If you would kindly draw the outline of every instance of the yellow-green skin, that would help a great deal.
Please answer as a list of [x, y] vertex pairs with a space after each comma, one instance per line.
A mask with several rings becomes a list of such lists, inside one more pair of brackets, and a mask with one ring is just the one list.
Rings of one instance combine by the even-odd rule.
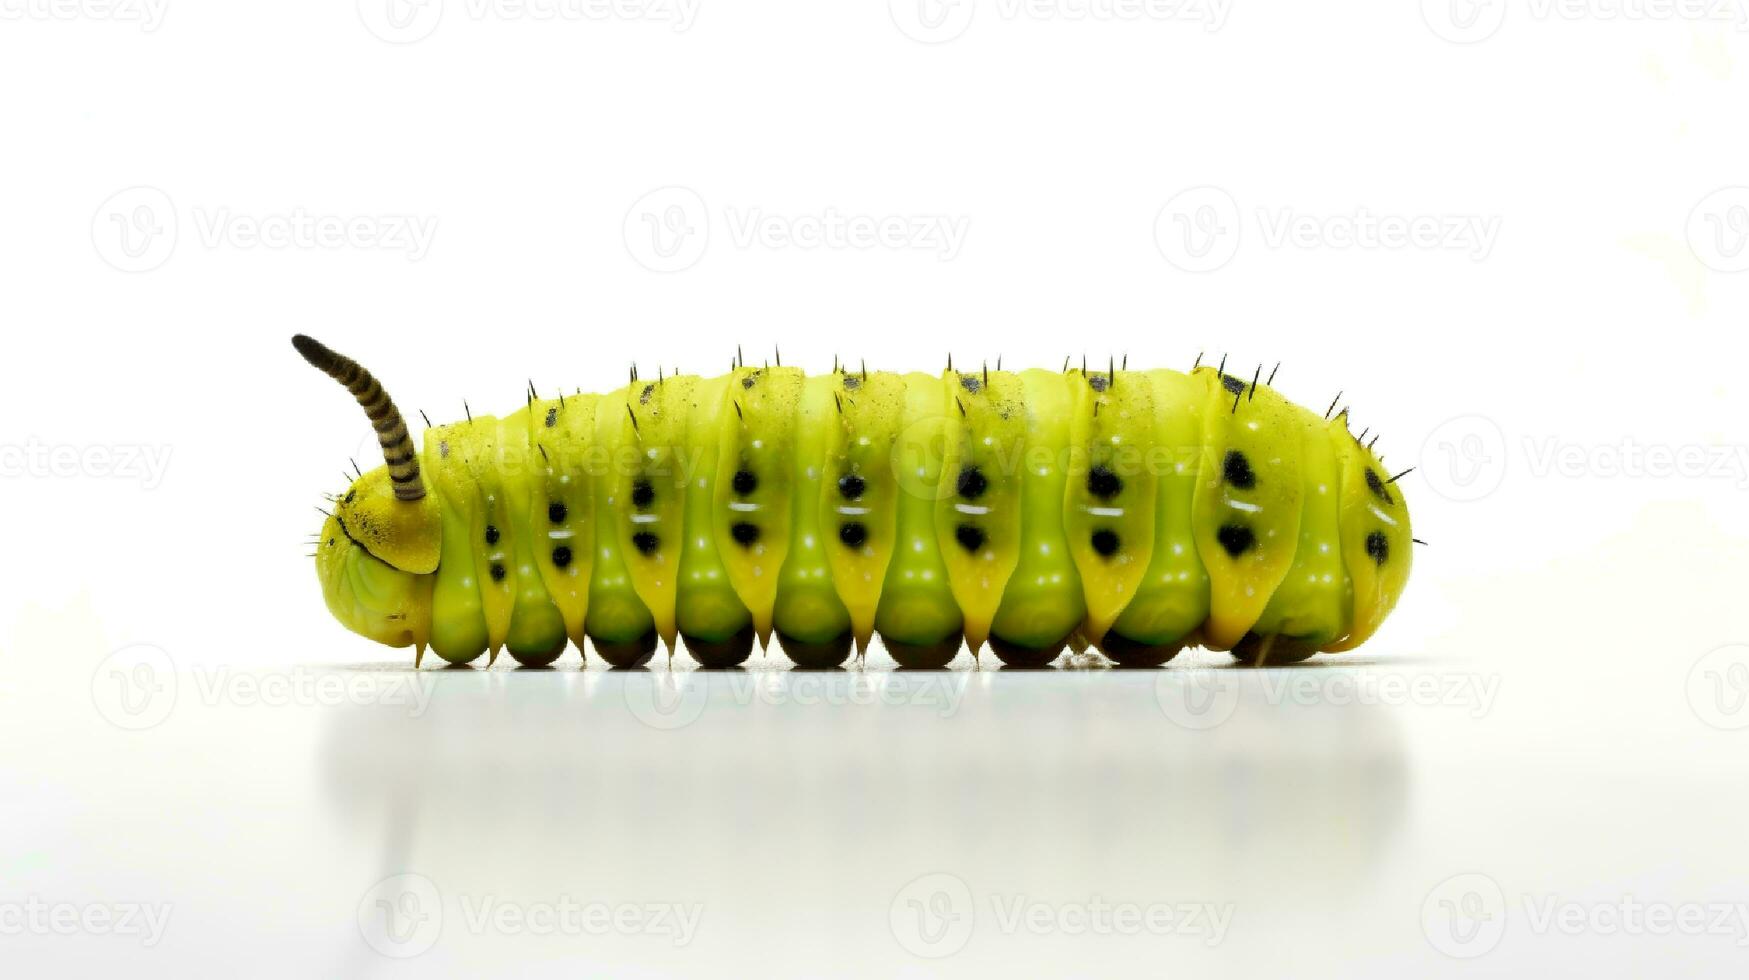
[[1192, 644], [1230, 652], [1247, 663], [1282, 663], [1354, 648], [1375, 632], [1404, 589], [1411, 562], [1411, 526], [1402, 492], [1339, 416], [1328, 421], [1260, 385], [1213, 371], [837, 373], [810, 378], [790, 367], [633, 383], [613, 393], [537, 400], [503, 419], [484, 416], [427, 431], [421, 461], [430, 492], [416, 504], [396, 500], [382, 469], [361, 476], [325, 523], [316, 563], [329, 609], [351, 630], [387, 645], [428, 647], [452, 664], [508, 649], [519, 663], [543, 666], [586, 638], [614, 666], [638, 666], [678, 637], [707, 666], [735, 665], [773, 633], [801, 666], [836, 666], [878, 634], [902, 666], [942, 666], [966, 644], [1017, 666], [1036, 666], [1091, 643], [1122, 665], [1158, 665]]

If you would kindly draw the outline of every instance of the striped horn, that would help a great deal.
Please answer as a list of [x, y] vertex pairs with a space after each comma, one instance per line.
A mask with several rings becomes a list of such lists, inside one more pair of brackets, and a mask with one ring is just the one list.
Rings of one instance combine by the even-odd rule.
[[376, 432], [397, 498], [410, 503], [426, 496], [415, 449], [403, 417], [381, 385], [370, 372], [353, 360], [332, 350], [310, 337], [300, 334], [292, 338], [293, 345], [305, 360], [346, 387], [365, 410]]

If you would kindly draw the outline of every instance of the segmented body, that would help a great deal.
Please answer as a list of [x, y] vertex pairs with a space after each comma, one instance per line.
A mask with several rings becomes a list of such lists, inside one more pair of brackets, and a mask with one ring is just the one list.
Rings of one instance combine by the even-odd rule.
[[611, 664], [637, 665], [677, 637], [706, 665], [737, 664], [774, 631], [787, 655], [803, 665], [837, 665], [877, 634], [901, 665], [932, 666], [987, 645], [1006, 663], [1036, 665], [1090, 642], [1121, 663], [1155, 664], [1194, 644], [1276, 663], [1354, 647], [1373, 634], [1401, 592], [1410, 568], [1410, 523], [1401, 493], [1339, 415], [1327, 420], [1262, 385], [1210, 369], [1126, 371], [837, 372], [809, 377], [795, 367], [738, 368], [720, 377], [669, 376], [604, 394], [535, 399], [505, 418], [481, 416], [426, 431], [420, 461], [442, 513], [441, 559], [423, 594], [412, 601], [406, 638], [457, 664], [505, 647], [521, 663], [544, 664], [587, 639]]

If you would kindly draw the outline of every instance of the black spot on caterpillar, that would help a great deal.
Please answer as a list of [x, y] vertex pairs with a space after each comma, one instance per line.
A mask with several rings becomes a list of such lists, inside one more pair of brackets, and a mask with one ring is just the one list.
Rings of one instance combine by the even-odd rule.
[[1364, 476], [1367, 487], [1374, 496], [1387, 505], [1394, 504], [1388, 489], [1375, 470], [1367, 468]]
[[957, 489], [959, 496], [969, 500], [977, 500], [988, 488], [988, 480], [976, 466], [962, 468], [958, 478]]
[[1227, 483], [1238, 489], [1245, 490], [1253, 489], [1256, 484], [1256, 477], [1243, 453], [1236, 450], [1229, 450], [1225, 456], [1223, 462], [1223, 477]]
[[986, 535], [980, 528], [971, 524], [959, 524], [955, 530], [955, 537], [960, 546], [969, 552], [975, 552], [982, 548], [986, 540]]
[[1240, 524], [1226, 524], [1221, 526], [1217, 532], [1217, 540], [1228, 555], [1235, 558], [1252, 549], [1256, 542], [1254, 532], [1247, 526]]
[[1089, 471], [1087, 478], [1087, 488], [1089, 493], [1100, 500], [1110, 500], [1121, 492], [1123, 484], [1121, 479], [1106, 466], [1101, 464], [1093, 466]]
[[1365, 544], [1366, 552], [1377, 564], [1382, 565], [1386, 562], [1389, 556], [1389, 544], [1387, 536], [1382, 531], [1373, 531], [1368, 533]]
[[860, 548], [867, 542], [867, 528], [862, 522], [850, 521], [840, 526], [839, 533], [839, 539], [846, 547], [855, 549]]
[[[525, 390], [515, 413], [430, 426], [423, 454], [378, 382], [355, 363], [301, 337], [298, 351], [353, 392], [379, 436], [385, 463], [332, 496], [316, 558], [329, 605], [349, 628], [385, 644], [428, 646], [453, 663], [506, 648], [522, 663], [547, 663], [568, 643], [589, 643], [613, 664], [643, 663], [660, 643], [681, 640], [705, 663], [735, 663], [771, 632], [800, 664], [835, 664], [878, 635], [897, 661], [916, 666], [946, 663], [965, 641], [1012, 663], [1047, 663], [1077, 634], [1121, 664], [1161, 664], [1186, 643], [1204, 642], [1249, 661], [1349, 649], [1373, 634], [1405, 586], [1412, 538], [1400, 483], [1385, 480], [1370, 443], [1349, 433], [1346, 410], [1327, 420], [1282, 398], [1259, 373], [1250, 381], [1203, 366], [1189, 372], [1125, 369], [917, 374], [836, 372], [815, 378], [780, 364], [708, 378], [671, 374], [559, 403]], [[676, 464], [685, 477], [657, 483]]]
[[1095, 531], [1091, 536], [1090, 541], [1092, 549], [1102, 557], [1108, 558], [1117, 553], [1120, 547], [1120, 539], [1114, 531], [1103, 528]]

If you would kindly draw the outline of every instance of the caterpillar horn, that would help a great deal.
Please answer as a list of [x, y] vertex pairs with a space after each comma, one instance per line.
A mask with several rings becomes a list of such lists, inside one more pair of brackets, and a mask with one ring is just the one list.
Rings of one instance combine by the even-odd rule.
[[413, 502], [423, 499], [426, 493], [415, 449], [403, 417], [385, 390], [372, 374], [355, 361], [334, 351], [307, 335], [297, 334], [292, 339], [293, 346], [306, 361], [343, 385], [364, 409], [376, 432], [382, 449], [396, 498], [402, 501]]

